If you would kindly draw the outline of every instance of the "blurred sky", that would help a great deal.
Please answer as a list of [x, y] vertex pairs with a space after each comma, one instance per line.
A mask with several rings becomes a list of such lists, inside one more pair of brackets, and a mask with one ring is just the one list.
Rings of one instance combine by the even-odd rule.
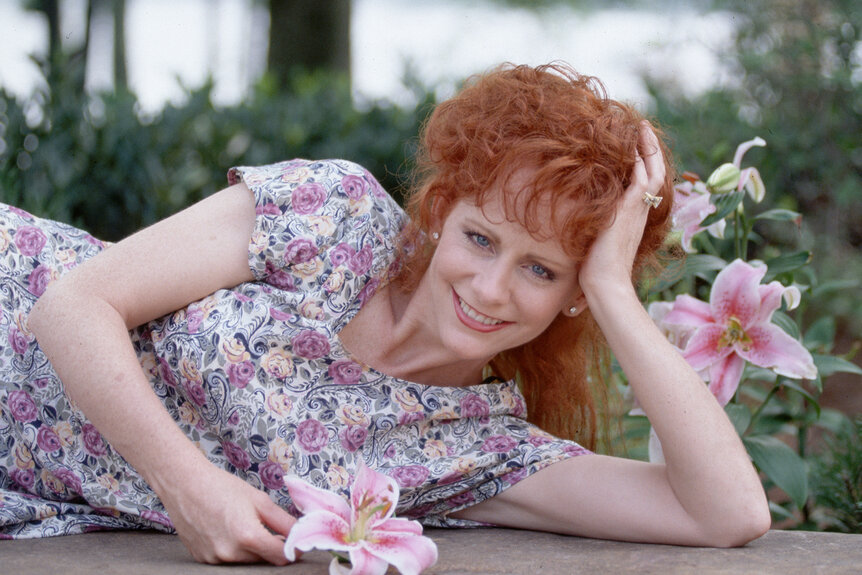
[[[353, 0], [351, 45], [353, 84], [358, 98], [386, 98], [408, 104], [410, 95], [401, 83], [407, 61], [423, 81], [440, 86], [445, 97], [456, 80], [504, 61], [537, 64], [558, 60], [569, 61], [579, 72], [600, 76], [612, 97], [643, 104], [646, 96], [641, 77], [645, 72], [673, 81], [690, 94], [723, 80], [716, 55], [728, 46], [732, 22], [726, 14], [701, 14], [676, 2], [668, 8], [647, 11], [599, 10], [584, 13], [563, 7], [540, 12], [504, 7], [485, 0]], [[216, 80], [215, 98], [222, 103], [236, 102], [260, 74], [265, 62], [267, 14], [251, 0], [127, 0], [127, 46], [129, 83], [146, 111], [157, 111], [167, 99], [177, 101], [181, 96], [180, 82], [189, 87], [198, 87], [210, 71]], [[40, 79], [27, 54], [45, 52], [47, 44], [47, 25], [38, 14], [22, 10], [20, 0], [0, 0], [0, 87], [25, 97]], [[101, 35], [93, 31], [89, 87], [110, 86], [110, 23]], [[62, 0], [64, 43], [72, 48], [84, 38], [84, 0]]]

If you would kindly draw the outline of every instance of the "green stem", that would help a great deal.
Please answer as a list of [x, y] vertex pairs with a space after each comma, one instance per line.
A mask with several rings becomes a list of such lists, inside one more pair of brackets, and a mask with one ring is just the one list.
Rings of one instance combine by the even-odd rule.
[[763, 410], [770, 400], [776, 394], [780, 387], [780, 383], [776, 383], [769, 392], [766, 398], [761, 403], [753, 413], [748, 426], [746, 430], [743, 435], [747, 434], [749, 430], [753, 429], [754, 425], [760, 416]]

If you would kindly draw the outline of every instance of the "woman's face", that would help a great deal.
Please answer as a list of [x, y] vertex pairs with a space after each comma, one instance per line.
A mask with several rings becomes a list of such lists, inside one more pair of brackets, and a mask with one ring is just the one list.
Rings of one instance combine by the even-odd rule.
[[[519, 346], [539, 336], [562, 311], [574, 304], [578, 291], [576, 264], [564, 251], [559, 241], [552, 237], [543, 241], [534, 237], [519, 223], [506, 220], [502, 194], [496, 194], [481, 208], [464, 200], [454, 205], [443, 223], [435, 253], [423, 280], [430, 291], [431, 312], [441, 341], [464, 360], [472, 359], [486, 361], [501, 351]], [[553, 215], [548, 206], [542, 220], [549, 223], [549, 237]]]

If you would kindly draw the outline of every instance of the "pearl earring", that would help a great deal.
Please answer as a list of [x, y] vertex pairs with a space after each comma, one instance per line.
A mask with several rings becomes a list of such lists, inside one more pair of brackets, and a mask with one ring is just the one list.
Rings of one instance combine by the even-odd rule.
[[432, 239], [435, 241], [439, 240], [440, 235], [439, 234], [438, 232], [433, 232], [431, 235]]
[[573, 306], [568, 309], [569, 315], [575, 316], [574, 315], [576, 314], [577, 310], [576, 306]]

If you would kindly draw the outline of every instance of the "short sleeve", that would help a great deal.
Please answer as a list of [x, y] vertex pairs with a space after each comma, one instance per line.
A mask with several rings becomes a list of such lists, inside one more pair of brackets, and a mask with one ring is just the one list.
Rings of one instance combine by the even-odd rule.
[[228, 179], [231, 184], [244, 181], [255, 197], [256, 222], [249, 244], [249, 266], [256, 280], [290, 292], [302, 292], [326, 302], [331, 308], [340, 309], [359, 299], [360, 305], [387, 275], [395, 262], [399, 235], [406, 221], [405, 213], [366, 169], [354, 163], [342, 160], [309, 161], [292, 160], [259, 167], [235, 167], [228, 172]]

